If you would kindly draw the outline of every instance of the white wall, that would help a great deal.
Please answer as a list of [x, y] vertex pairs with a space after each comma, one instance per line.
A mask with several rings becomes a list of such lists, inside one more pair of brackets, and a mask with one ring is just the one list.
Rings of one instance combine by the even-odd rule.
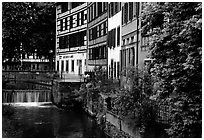
[[[116, 62], [120, 62], [120, 57], [121, 43], [122, 43], [121, 40], [121, 36], [122, 38], [121, 34], [122, 28], [121, 24], [122, 16], [122, 10], [110, 18], [108, 18], [108, 31], [113, 30], [111, 29], [116, 28], [116, 37], [115, 41], [116, 47], [111, 49], [109, 47], [108, 50], [108, 67], [111, 63], [111, 59], [113, 59], [115, 63]], [[118, 47], [117, 44], [117, 27], [120, 26], [120, 44]], [[108, 70], [109, 72], [109, 67]], [[116, 71], [117, 73], [117, 70]]]
[[[63, 73], [65, 73], [77, 75], [79, 74], [79, 66], [77, 64], [77, 60], [82, 60], [82, 73], [83, 75], [86, 70], [85, 60], [86, 58], [86, 53], [76, 53], [72, 54], [58, 55], [56, 58], [56, 60], [59, 61], [59, 71], [61, 74], [62, 70], [61, 72], [62, 61], [64, 61], [64, 66]], [[68, 73], [66, 70], [66, 60], [70, 61], [69, 62], [69, 64]], [[74, 71], [71, 70], [72, 66], [72, 60], [74, 60]]]

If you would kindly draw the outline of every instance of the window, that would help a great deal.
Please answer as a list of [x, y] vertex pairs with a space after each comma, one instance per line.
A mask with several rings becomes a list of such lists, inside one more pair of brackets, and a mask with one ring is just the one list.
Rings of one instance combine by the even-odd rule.
[[122, 5], [122, 26], [124, 23], [124, 7]]
[[72, 9], [81, 5], [86, 2], [72, 2]]
[[70, 48], [75, 47], [83, 46], [86, 44], [84, 44], [86, 40], [85, 41], [86, 37], [86, 31], [81, 31], [83, 32], [79, 32], [74, 34], [69, 35], [69, 46]]
[[96, 16], [97, 11], [96, 4], [98, 2], [94, 2], [94, 11], [93, 9], [94, 18], [96, 18], [97, 14]]
[[84, 25], [84, 20], [87, 20], [85, 18], [84, 11], [82, 11], [81, 14], [81, 25]]
[[110, 4], [110, 17], [113, 16], [114, 12], [113, 14], [114, 10], [114, 3], [112, 1]]
[[134, 66], [135, 64], [135, 50], [133, 46], [131, 49], [131, 65]]
[[112, 34], [112, 38], [113, 38], [112, 42], [112, 46], [115, 47], [116, 41], [116, 28], [114, 28]]
[[118, 26], [117, 29], [117, 44], [119, 47], [120, 43], [120, 26]]
[[70, 29], [73, 28], [73, 16], [70, 16]]
[[93, 40], [92, 39], [92, 29], [90, 29], [89, 32], [89, 41]]
[[104, 27], [104, 24], [103, 22], [100, 26], [100, 36], [101, 36], [105, 35], [103, 34], [105, 29]]
[[133, 18], [133, 2], [129, 2], [129, 20], [131, 21]]
[[134, 41], [134, 36], [132, 36], [131, 39], [131, 43], [135, 42]]
[[105, 59], [106, 57], [106, 47], [104, 44], [103, 46], [91, 48], [89, 50], [89, 60], [90, 60]]
[[114, 78], [116, 78], [116, 62], [114, 62]]
[[73, 15], [73, 27], [77, 27], [77, 15]]
[[127, 38], [127, 43], [125, 44], [129, 44], [129, 38]]
[[66, 70], [68, 73], [69, 69], [69, 60], [66, 60]]
[[118, 2], [114, 2], [114, 11], [115, 9], [114, 13], [115, 11], [114, 16], [118, 11]]
[[139, 2], [136, 2], [136, 15], [138, 18], [139, 14]]
[[80, 13], [77, 13], [77, 26], [81, 25], [80, 24]]
[[87, 16], [87, 11], [85, 9], [84, 14], [84, 18], [86, 24]]
[[59, 37], [59, 48], [62, 49], [68, 48], [69, 40], [69, 36], [61, 36], [63, 37]]
[[91, 13], [90, 11], [91, 17], [91, 22], [94, 18], [93, 17], [93, 4], [91, 7]]
[[107, 10], [108, 3], [107, 2], [103, 2], [103, 12]]
[[124, 8], [124, 23], [127, 23], [128, 21], [128, 3], [125, 3]]
[[62, 59], [61, 64], [61, 71], [64, 71], [64, 61]]
[[59, 71], [59, 61], [57, 61], [57, 71]]
[[97, 38], [97, 27], [93, 27], [95, 28], [92, 28], [92, 38], [93, 40]]
[[91, 20], [91, 16], [90, 18], [91, 12], [91, 8], [89, 6], [88, 10], [89, 18], [88, 17], [88, 22], [92, 21]]
[[108, 22], [109, 21], [105, 21], [104, 24], [105, 24], [104, 27], [104, 35], [106, 35], [108, 31], [108, 24], [107, 26]]
[[71, 67], [71, 71], [74, 72], [74, 60], [72, 60], [72, 61], [71, 65], [72, 63]]
[[123, 45], [125, 45], [125, 39], [123, 39]]
[[65, 18], [65, 30], [67, 30], [67, 18]]
[[62, 2], [61, 7], [61, 12], [63, 13], [67, 11], [68, 11], [68, 2]]
[[117, 77], [119, 80], [120, 68], [120, 64], [121, 63], [117, 62]]
[[114, 63], [112, 58], [111, 61], [111, 71], [110, 69], [111, 73], [110, 71], [111, 75], [111, 78], [113, 78], [113, 65]]
[[109, 77], [111, 77], [111, 66], [109, 64]]
[[94, 59], [92, 57], [92, 49], [89, 49], [89, 60], [90, 60]]
[[97, 33], [96, 38], [100, 37], [100, 33], [99, 26], [95, 27], [97, 28]]
[[104, 55], [106, 55], [105, 52], [106, 52], [105, 49], [105, 44], [104, 46], [100, 46], [99, 53], [99, 59], [103, 59], [107, 57]]
[[108, 45], [111, 49], [111, 47], [115, 47], [115, 39], [116, 35], [115, 37], [116, 33], [116, 29], [115, 28], [113, 29], [110, 31], [109, 30], [108, 41]]
[[33, 64], [33, 69], [35, 69], [35, 64]]
[[102, 13], [102, 2], [97, 2], [98, 6], [98, 15], [100, 16]]
[[60, 22], [60, 31], [63, 31], [63, 19], [61, 19]]
[[108, 21], [104, 22], [101, 24], [97, 26], [96, 26], [89, 30], [89, 41], [94, 40], [98, 38], [107, 34], [107, 22]]

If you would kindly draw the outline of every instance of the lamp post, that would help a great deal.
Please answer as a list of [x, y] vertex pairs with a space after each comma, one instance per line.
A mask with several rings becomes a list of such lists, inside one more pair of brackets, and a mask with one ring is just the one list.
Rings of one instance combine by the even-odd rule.
[[49, 50], [49, 58], [50, 66], [50, 70], [54, 71], [53, 70], [53, 50]]
[[20, 43], [20, 69], [22, 70], [23, 69], [22, 66], [22, 58], [23, 60], [22, 53], [22, 43]]

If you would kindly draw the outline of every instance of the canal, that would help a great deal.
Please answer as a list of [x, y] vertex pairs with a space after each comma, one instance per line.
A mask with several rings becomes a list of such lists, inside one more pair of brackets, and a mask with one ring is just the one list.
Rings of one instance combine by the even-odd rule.
[[[51, 103], [47, 91], [48, 89], [45, 87], [29, 83], [22, 83], [18, 81], [16, 82], [11, 82], [4, 84], [3, 89], [2, 100], [3, 104], [10, 105], [14, 113], [10, 115], [2, 115], [2, 137], [19, 138], [102, 138], [106, 137], [106, 136], [96, 123], [95, 120], [83, 112], [78, 110], [63, 110], [57, 107]], [[46, 92], [36, 91], [40, 89], [41, 90], [45, 90]]]
[[105, 135], [97, 125], [95, 121], [91, 118], [82, 112], [78, 112], [77, 110], [73, 110], [67, 111], [59, 109], [50, 103], [15, 103], [11, 105], [14, 107], [14, 114], [8, 117], [4, 116], [3, 117], [2, 126], [3, 124], [3, 132], [6, 131], [6, 125], [8, 125], [8, 121], [10, 122], [9, 125], [13, 129], [9, 131], [16, 131], [14, 135], [8, 133], [14, 133], [12, 132], [4, 132], [8, 135], [5, 137], [10, 137], [33, 138], [101, 138], [106, 137]]

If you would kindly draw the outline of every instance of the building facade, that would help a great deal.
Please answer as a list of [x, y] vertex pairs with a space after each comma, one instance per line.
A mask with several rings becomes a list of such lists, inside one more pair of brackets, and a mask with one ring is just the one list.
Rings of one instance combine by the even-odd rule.
[[79, 81], [83, 77], [84, 73], [86, 70], [86, 62], [87, 40], [87, 3], [83, 2], [60, 2], [62, 3], [57, 3], [56, 14], [56, 21], [57, 19], [56, 29], [56, 71], [58, 71], [63, 79], [66, 81], [66, 80], [71, 81]]
[[108, 58], [107, 49], [107, 43], [108, 23], [108, 12], [107, 14], [108, 8], [108, 3], [106, 2], [88, 2], [87, 8], [88, 12], [88, 23], [87, 28], [88, 44], [87, 63], [87, 72], [94, 71], [94, 68], [101, 66], [106, 72], [107, 70], [107, 56]]
[[72, 77], [78, 79], [86, 73], [84, 72], [94, 72], [94, 68], [101, 66], [107, 74], [108, 78], [117, 80], [121, 79], [121, 73], [130, 66], [142, 68], [144, 66], [148, 52], [148, 47], [149, 37], [141, 34], [141, 25], [142, 2], [70, 2], [61, 2], [57, 4], [56, 20], [57, 18], [56, 43], [56, 59], [55, 70], [59, 72], [64, 79]]
[[112, 79], [119, 79], [120, 77], [120, 59], [121, 41], [121, 25], [122, 15], [121, 6], [121, 2], [109, 2], [108, 5], [108, 36], [107, 40], [108, 46], [108, 77]]
[[129, 67], [133, 66], [137, 66], [141, 69], [144, 65], [144, 61], [147, 56], [148, 52], [148, 47], [147, 42], [149, 41], [149, 37], [142, 36], [141, 33], [141, 21], [142, 3], [140, 2], [124, 2], [126, 3], [122, 3], [122, 38], [121, 57], [121, 71], [122, 69], [126, 69]]

